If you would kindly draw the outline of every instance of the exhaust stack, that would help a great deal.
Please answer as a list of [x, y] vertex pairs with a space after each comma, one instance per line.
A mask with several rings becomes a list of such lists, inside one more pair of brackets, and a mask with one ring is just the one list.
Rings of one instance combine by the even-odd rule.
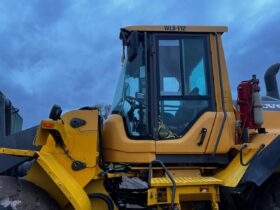
[[270, 97], [277, 98], [275, 99], [280, 99], [278, 88], [277, 82], [276, 75], [278, 72], [280, 68], [280, 62], [269, 67], [264, 76], [265, 84], [267, 93], [266, 95]]

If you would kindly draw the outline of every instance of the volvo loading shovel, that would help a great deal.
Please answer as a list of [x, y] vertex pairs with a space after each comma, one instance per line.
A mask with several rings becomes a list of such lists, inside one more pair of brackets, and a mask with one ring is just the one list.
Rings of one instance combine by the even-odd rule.
[[267, 96], [261, 98], [258, 77], [246, 78], [238, 85], [238, 97], [236, 101], [232, 100], [230, 86], [222, 44], [222, 34], [227, 31], [227, 27], [215, 26], [132, 26], [121, 29], [120, 34], [123, 51], [123, 66], [110, 115], [104, 123], [96, 107], [85, 107], [62, 114], [62, 109], [56, 105], [51, 110], [49, 119], [43, 121], [36, 127], [10, 135], [4, 135], [0, 140], [0, 205], [0, 209], [76, 209], [80, 210], [145, 209], [199, 210], [204, 209], [251, 209], [258, 210], [280, 208], [280, 177], [278, 172], [280, 164], [280, 153], [279, 95], [275, 76], [279, 70], [280, 64], [272, 65], [265, 74]]

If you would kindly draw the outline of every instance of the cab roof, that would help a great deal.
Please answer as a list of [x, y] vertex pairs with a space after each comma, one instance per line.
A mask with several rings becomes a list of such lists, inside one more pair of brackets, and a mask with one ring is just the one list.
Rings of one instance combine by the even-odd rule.
[[128, 26], [124, 28], [120, 29], [126, 31], [138, 31], [157, 32], [201, 32], [205, 33], [210, 32], [215, 32], [220, 33], [227, 32], [228, 30], [228, 28], [224, 26], [191, 26], [171, 25], [160, 25], [162, 26], [157, 25], [151, 26], [142, 25], [140, 26]]

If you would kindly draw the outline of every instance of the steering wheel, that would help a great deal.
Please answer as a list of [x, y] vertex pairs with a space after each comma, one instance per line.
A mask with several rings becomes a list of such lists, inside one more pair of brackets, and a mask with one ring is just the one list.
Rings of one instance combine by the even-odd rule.
[[[142, 100], [131, 96], [125, 96], [124, 99], [125, 100], [132, 106], [130, 107], [134, 107], [134, 109], [139, 108], [146, 108], [146, 104], [145, 104], [141, 101]], [[136, 103], [134, 102], [138, 102], [139, 104], [140, 105], [136, 105]]]
[[142, 103], [142, 101], [141, 100], [131, 96], [125, 96], [124, 98], [129, 104], [136, 103], [134, 102]]
[[[128, 112], [127, 111], [127, 116], [129, 120], [129, 121], [133, 123], [133, 130], [139, 132], [137, 127], [139, 127], [139, 125], [143, 124], [143, 118], [144, 113], [143, 109], [147, 108], [146, 107], [146, 106], [142, 101], [142, 100], [135, 97], [129, 96], [125, 96], [123, 99], [123, 101], [127, 101], [130, 105], [130, 108]], [[138, 110], [139, 118], [139, 120], [138, 117], [135, 117], [135, 113], [134, 113], [137, 108]], [[141, 115], [142, 117], [140, 117]]]
[[[135, 109], [144, 109], [146, 108], [146, 104], [141, 101], [141, 99], [138, 99], [134, 97], [130, 96], [126, 96], [122, 97], [116, 106], [117, 107], [119, 108], [116, 108], [122, 111], [123, 112], [124, 110], [123, 109], [125, 101], [127, 101], [129, 103], [130, 107], [130, 111], [133, 112], [134, 112]], [[138, 103], [140, 104], [136, 104], [136, 102]]]

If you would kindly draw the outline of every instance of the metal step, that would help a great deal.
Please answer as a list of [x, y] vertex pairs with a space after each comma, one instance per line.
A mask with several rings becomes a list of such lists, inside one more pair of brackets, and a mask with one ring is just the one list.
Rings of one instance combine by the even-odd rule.
[[[170, 209], [181, 209], [180, 203], [184, 202], [193, 201], [207, 201], [211, 202], [212, 208], [214, 210], [218, 210], [219, 208], [218, 203], [220, 199], [219, 190], [218, 185], [223, 184], [223, 181], [214, 177], [206, 176], [197, 176], [193, 177], [189, 176], [175, 176], [170, 173], [162, 161], [158, 160], [155, 160], [150, 162], [149, 169], [149, 187], [147, 197], [147, 202], [148, 206], [165, 205], [170, 204]], [[152, 167], [154, 163], [160, 164], [165, 172], [165, 177], [153, 177], [153, 167]]]
[[[222, 180], [218, 179], [214, 177], [205, 177], [199, 176], [201, 177], [173, 177], [174, 180], [176, 184], [176, 186], [194, 186], [198, 185], [202, 186], [207, 185], [218, 185], [222, 184]], [[169, 177], [161, 177], [159, 178], [152, 178], [151, 181], [151, 186], [154, 187], [167, 187], [172, 186], [172, 182]]]

